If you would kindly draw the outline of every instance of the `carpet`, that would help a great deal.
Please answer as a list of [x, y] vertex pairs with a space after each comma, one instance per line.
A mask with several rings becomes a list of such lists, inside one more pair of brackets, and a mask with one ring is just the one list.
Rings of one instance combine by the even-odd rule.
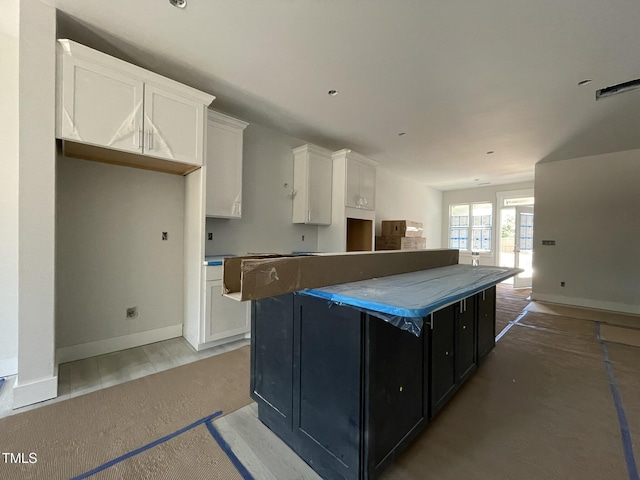
[[[249, 404], [249, 347], [242, 348], [112, 387], [15, 415], [0, 419], [0, 445], [2, 452], [13, 453], [14, 457], [0, 458], [0, 480], [42, 479], [67, 479], [79, 477], [115, 459], [125, 458], [89, 477], [97, 479], [241, 479], [241, 475], [213, 437], [204, 419], [211, 414], [224, 415]], [[149, 449], [142, 448], [163, 438], [167, 439]], [[195, 423], [193, 427], [178, 435], [170, 436]], [[126, 457], [137, 449], [142, 449], [138, 455]]]

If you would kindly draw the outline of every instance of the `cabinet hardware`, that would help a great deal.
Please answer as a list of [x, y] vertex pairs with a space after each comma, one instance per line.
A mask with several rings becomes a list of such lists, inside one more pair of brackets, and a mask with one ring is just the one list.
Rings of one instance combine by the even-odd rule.
[[486, 290], [483, 290], [482, 295], [482, 300], [485, 301], [486, 299]]
[[431, 314], [430, 315], [430, 329], [433, 330], [434, 328], [434, 317], [433, 313]]
[[464, 299], [459, 302], [460, 313], [462, 313], [466, 312], [466, 299]]
[[137, 148], [141, 149], [143, 146], [143, 129], [141, 128], [139, 128], [138, 137], [138, 143]]
[[151, 150], [153, 150], [153, 131], [151, 130], [149, 130], [149, 145], [148, 149]]
[[465, 330], [466, 330], [467, 326], [466, 328], [466, 325], [463, 325], [462, 329]]
[[447, 350], [445, 353], [445, 356], [448, 356], [449, 354], [449, 353]]
[[307, 217], [308, 217], [307, 221], [310, 222], [311, 220], [311, 212], [312, 211], [308, 210], [308, 214]]

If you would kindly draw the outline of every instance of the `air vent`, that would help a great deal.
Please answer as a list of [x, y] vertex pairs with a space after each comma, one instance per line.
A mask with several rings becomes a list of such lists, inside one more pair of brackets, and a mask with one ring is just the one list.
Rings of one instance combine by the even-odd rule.
[[622, 93], [636, 89], [640, 88], [640, 79], [635, 79], [637, 80], [633, 80], [608, 87], [601, 89], [596, 91], [596, 100], [617, 94]]

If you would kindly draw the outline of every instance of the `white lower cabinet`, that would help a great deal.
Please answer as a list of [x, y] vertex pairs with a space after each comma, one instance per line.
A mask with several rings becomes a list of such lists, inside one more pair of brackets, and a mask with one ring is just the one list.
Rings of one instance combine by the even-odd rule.
[[227, 341], [233, 341], [243, 337], [250, 331], [250, 302], [238, 302], [222, 295], [222, 266], [207, 266], [205, 280], [205, 300], [204, 317], [201, 332], [201, 341], [198, 345], [198, 350], [221, 344]]
[[249, 302], [239, 302], [223, 296], [222, 293], [222, 280], [206, 281], [206, 300], [204, 334], [204, 342], [206, 343], [246, 334], [250, 329]]

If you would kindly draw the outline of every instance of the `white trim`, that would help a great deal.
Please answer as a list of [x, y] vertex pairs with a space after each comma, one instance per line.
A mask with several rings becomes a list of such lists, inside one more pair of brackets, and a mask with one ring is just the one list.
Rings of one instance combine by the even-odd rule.
[[636, 305], [580, 298], [567, 297], [559, 295], [543, 294], [537, 294], [532, 292], [531, 298], [535, 301], [539, 301], [571, 306], [594, 309], [618, 313], [625, 313], [635, 315], [640, 315], [640, 307]]
[[250, 338], [250, 332], [248, 333], [242, 333], [222, 339], [212, 341], [204, 343], [198, 344], [194, 347], [197, 351], [201, 351], [210, 348], [229, 343], [239, 340], [243, 339]]
[[0, 359], [0, 377], [5, 377], [18, 374], [18, 357], [11, 357], [6, 359]]
[[57, 363], [59, 364], [114, 352], [174, 338], [182, 336], [182, 324], [178, 324], [167, 327], [116, 337], [59, 348], [56, 351], [56, 355]]
[[19, 384], [19, 376], [13, 390], [13, 409], [15, 409], [54, 398], [57, 398], [58, 377], [56, 375], [45, 379], [22, 385]]
[[207, 111], [208, 116], [208, 120], [221, 124], [232, 127], [235, 131], [238, 129], [244, 130], [249, 124], [249, 123], [243, 121], [229, 116], [224, 113], [209, 109]]
[[532, 189], [528, 189], [508, 191], [502, 191], [496, 192], [497, 204], [497, 209], [504, 208], [514, 208], [512, 207], [504, 207], [503, 205], [505, 199], [513, 198], [528, 197], [535, 197], [535, 191], [532, 187]]

